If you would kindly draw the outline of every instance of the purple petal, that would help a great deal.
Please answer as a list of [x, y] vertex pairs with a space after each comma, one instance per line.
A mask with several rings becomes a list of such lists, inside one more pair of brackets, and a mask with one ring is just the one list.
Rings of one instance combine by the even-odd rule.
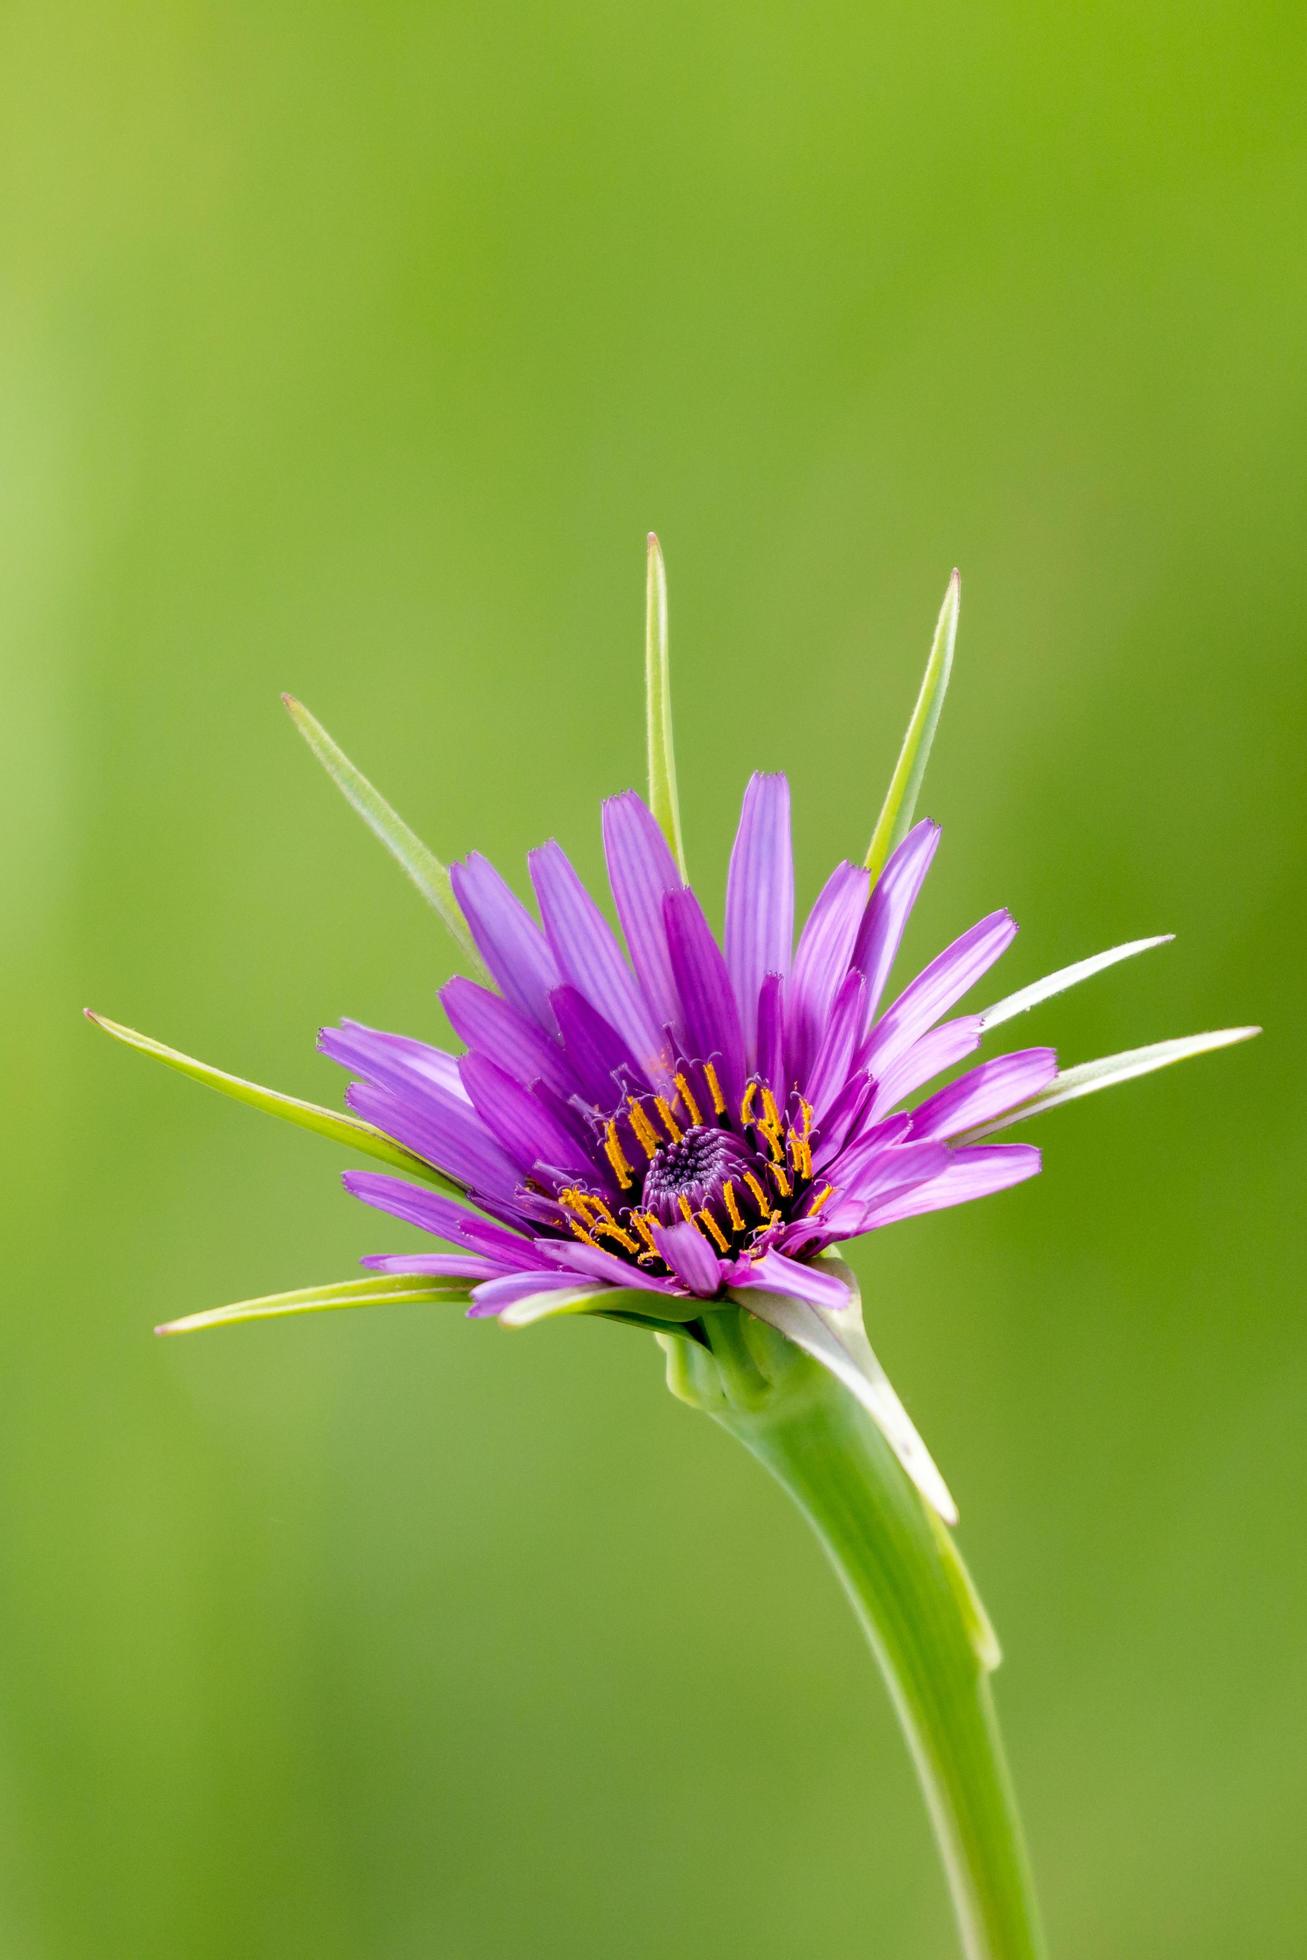
[[908, 1047], [877, 1076], [873, 1116], [878, 1120], [916, 1090], [978, 1048], [984, 1027], [979, 1016], [956, 1017], [932, 1029]]
[[609, 925], [560, 847], [551, 842], [530, 853], [528, 862], [546, 933], [561, 973], [625, 1039], [636, 1062], [646, 1071], [656, 1063], [660, 1045], [650, 1013]]
[[733, 1284], [736, 1289], [753, 1288], [765, 1292], [798, 1298], [824, 1310], [837, 1310], [847, 1307], [852, 1296], [848, 1284], [834, 1273], [815, 1265], [799, 1262], [773, 1250], [749, 1264], [747, 1270], [736, 1275]]
[[753, 1065], [756, 1059], [756, 1028], [751, 1023], [765, 975], [788, 973], [793, 948], [794, 902], [789, 786], [784, 774], [754, 774], [747, 787], [728, 872], [725, 924], [725, 959], [745, 1023], [747, 1061]]
[[401, 1096], [366, 1083], [351, 1084], [345, 1102], [355, 1113], [461, 1183], [494, 1198], [511, 1199], [521, 1179], [520, 1171], [495, 1141], [468, 1102], [430, 1089], [421, 1096]]
[[1051, 1048], [1030, 1048], [986, 1061], [936, 1093], [913, 1112], [913, 1135], [922, 1138], [946, 1138], [986, 1122], [1041, 1091], [1050, 1083], [1057, 1071], [1056, 1054]]
[[538, 1252], [556, 1266], [615, 1286], [662, 1292], [672, 1291], [671, 1284], [667, 1279], [652, 1276], [644, 1270], [597, 1246], [591, 1246], [575, 1240], [541, 1240], [536, 1243]]
[[461, 1239], [463, 1227], [474, 1215], [448, 1197], [399, 1178], [382, 1174], [348, 1171], [342, 1176], [343, 1188], [360, 1200], [438, 1237], [455, 1243]]
[[[948, 1169], [953, 1155], [942, 1142], [910, 1142], [883, 1146], [870, 1138], [851, 1147], [831, 1170], [831, 1181], [837, 1185], [838, 1199], [822, 1216], [835, 1229], [846, 1209], [860, 1215], [872, 1198], [879, 1199], [891, 1192], [935, 1178]], [[860, 1224], [853, 1224], [849, 1231], [861, 1230]]]
[[682, 880], [661, 827], [638, 795], [629, 791], [608, 800], [603, 807], [603, 836], [610, 885], [630, 956], [657, 1027], [675, 1019], [677, 998], [667, 945], [662, 903], [666, 892], [681, 889]]
[[866, 983], [860, 971], [851, 969], [841, 984], [823, 1037], [804, 1081], [804, 1094], [812, 1106], [817, 1123], [847, 1082], [852, 1068], [855, 1047], [861, 1037], [866, 1022]]
[[726, 963], [693, 891], [687, 887], [664, 897], [664, 909], [671, 961], [680, 1003], [680, 1030], [687, 1056], [701, 1061], [720, 1054], [725, 1096], [732, 1106], [742, 1091], [744, 1076], [744, 1051], [739, 1010]]
[[548, 994], [561, 978], [542, 932], [523, 905], [488, 860], [476, 852], [450, 869], [453, 889], [483, 960], [507, 999], [550, 1032]]
[[473, 1305], [469, 1311], [469, 1318], [492, 1318], [519, 1301], [547, 1291], [578, 1291], [575, 1278], [554, 1269], [538, 1269], [496, 1277], [485, 1281], [473, 1289]]
[[784, 982], [780, 973], [772, 972], [764, 977], [758, 997], [756, 1024], [757, 1028], [756, 1067], [761, 1078], [780, 1092], [782, 1086], [790, 1087], [784, 1068], [784, 1013], [783, 1004]]
[[888, 859], [873, 891], [862, 920], [851, 961], [866, 977], [868, 992], [868, 1015], [874, 1017], [900, 946], [904, 931], [941, 837], [938, 825], [925, 819], [909, 832]]
[[887, 1066], [924, 1033], [975, 984], [1009, 946], [1017, 931], [1016, 923], [1005, 909], [988, 915], [951, 944], [916, 977], [888, 1009], [874, 1030], [865, 1055], [873, 1073], [882, 1074]]
[[1001, 1191], [1038, 1173], [1042, 1162], [1040, 1150], [1028, 1145], [970, 1147], [951, 1151], [951, 1166], [939, 1176], [906, 1192], [869, 1207], [863, 1229], [873, 1229], [914, 1216], [947, 1208]]
[[481, 1280], [496, 1277], [500, 1270], [491, 1259], [469, 1254], [412, 1254], [408, 1255], [368, 1255], [359, 1262], [372, 1270], [387, 1274], [420, 1276], [424, 1275], [458, 1277]]
[[[550, 997], [570, 1066], [582, 1096], [607, 1113], [621, 1101], [621, 1088], [614, 1078], [616, 1070], [633, 1071], [628, 1046], [619, 1034], [575, 987], [568, 985], [556, 989]], [[634, 1071], [639, 1080], [644, 1081], [641, 1071]]]
[[539, 1024], [506, 999], [460, 975], [444, 986], [439, 996], [452, 1026], [467, 1047], [488, 1055], [525, 1086], [540, 1078], [566, 1094], [576, 1087], [558, 1044], [543, 1032]]
[[555, 1165], [580, 1175], [591, 1174], [593, 1167], [570, 1129], [537, 1097], [484, 1056], [474, 1053], [465, 1056], [460, 1064], [465, 1086], [477, 1113], [493, 1137], [528, 1171], [539, 1164]]
[[[346, 1190], [363, 1202], [456, 1244], [466, 1244], [496, 1267], [515, 1270], [540, 1263], [532, 1240], [470, 1212], [449, 1200], [399, 1179], [373, 1173], [347, 1172], [343, 1179]], [[413, 1255], [418, 1258], [441, 1257], [437, 1255]], [[382, 1265], [379, 1270], [402, 1270]], [[374, 1259], [365, 1259], [363, 1264], [376, 1264]]]
[[325, 1027], [318, 1032], [318, 1047], [322, 1053], [370, 1083], [402, 1096], [415, 1095], [419, 1101], [429, 1088], [465, 1103], [457, 1059], [443, 1050], [406, 1036], [376, 1030], [356, 1021], [344, 1020], [339, 1027]]
[[710, 1300], [720, 1291], [724, 1275], [721, 1263], [703, 1235], [696, 1226], [687, 1221], [669, 1226], [653, 1226], [655, 1241], [665, 1262], [689, 1293]]
[[801, 1080], [809, 1057], [815, 1053], [837, 991], [849, 968], [868, 894], [869, 874], [865, 868], [846, 862], [837, 865], [815, 903], [801, 933], [786, 994], [787, 1063]]

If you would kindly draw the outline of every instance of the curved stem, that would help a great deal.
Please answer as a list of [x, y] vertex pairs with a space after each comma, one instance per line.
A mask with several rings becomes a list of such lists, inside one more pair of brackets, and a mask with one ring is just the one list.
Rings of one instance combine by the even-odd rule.
[[743, 1365], [736, 1327], [725, 1345], [714, 1339], [712, 1394], [702, 1359], [695, 1367], [696, 1380], [671, 1383], [734, 1434], [786, 1489], [813, 1526], [856, 1611], [883, 1672], [913, 1755], [947, 1872], [966, 1960], [1037, 1960], [1044, 1952], [1034, 1894], [987, 1677], [999, 1658], [993, 1635], [948, 1531], [926, 1507], [873, 1424], [844, 1388], [791, 1349], [781, 1383]]

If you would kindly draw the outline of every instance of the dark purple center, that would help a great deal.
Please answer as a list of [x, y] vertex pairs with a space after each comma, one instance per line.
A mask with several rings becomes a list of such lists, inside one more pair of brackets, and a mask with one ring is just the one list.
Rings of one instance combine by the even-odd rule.
[[645, 1173], [642, 1200], [644, 1208], [666, 1225], [677, 1223], [684, 1217], [686, 1203], [693, 1212], [716, 1205], [728, 1180], [739, 1180], [755, 1165], [755, 1157], [744, 1142], [731, 1131], [694, 1126], [684, 1131], [677, 1141], [667, 1143], [656, 1152]]

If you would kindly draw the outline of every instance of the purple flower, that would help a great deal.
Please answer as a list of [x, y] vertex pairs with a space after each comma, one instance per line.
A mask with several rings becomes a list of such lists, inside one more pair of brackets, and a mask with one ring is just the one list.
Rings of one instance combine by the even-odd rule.
[[836, 1310], [849, 1300], [846, 1279], [818, 1258], [836, 1243], [896, 1221], [1003, 1190], [1041, 1168], [1035, 1147], [960, 1142], [1048, 1089], [1057, 1071], [1053, 1050], [1037, 1046], [981, 1062], [928, 1096], [926, 1085], [979, 1048], [983, 1017], [953, 1011], [1013, 941], [1016, 923], [1000, 910], [971, 927], [885, 1005], [892, 964], [940, 836], [933, 822], [921, 822], [898, 844], [873, 888], [868, 870], [845, 861], [832, 872], [795, 939], [789, 788], [784, 775], [757, 775], [749, 782], [729, 867], [724, 935], [720, 943], [646, 804], [632, 791], [609, 800], [602, 816], [608, 876], [626, 950], [556, 843], [529, 856], [539, 923], [483, 857], [453, 867], [453, 891], [494, 987], [456, 977], [441, 996], [465, 1052], [461, 1056], [351, 1022], [322, 1032], [320, 1047], [355, 1076], [346, 1099], [351, 1110], [463, 1188], [458, 1199], [398, 1177], [348, 1171], [345, 1186], [364, 1202], [429, 1232], [455, 1251], [372, 1256], [364, 1263], [386, 1274], [454, 1276], [471, 1282], [472, 1315], [496, 1315], [537, 1296], [619, 1289], [634, 1312], [685, 1319], [685, 1303], [778, 1294]]
[[949, 1493], [867, 1342], [853, 1276], [833, 1252], [842, 1240], [1010, 1187], [1041, 1168], [1037, 1148], [984, 1141], [1017, 1120], [1258, 1032], [1246, 1027], [1154, 1044], [1059, 1072], [1052, 1049], [1034, 1046], [979, 1062], [932, 1091], [929, 1085], [968, 1059], [994, 1028], [1107, 967], [1165, 942], [1165, 936], [1132, 941], [1058, 971], [976, 1014], [954, 1011], [1012, 942], [1017, 926], [1005, 910], [980, 919], [895, 994], [890, 975], [940, 834], [912, 817], [950, 672], [959, 601], [957, 574], [950, 582], [914, 713], [864, 863], [836, 865], [795, 938], [789, 790], [784, 775], [755, 775], [748, 785], [728, 871], [724, 932], [718, 940], [685, 876], [671, 734], [662, 560], [650, 538], [647, 661], [649, 805], [629, 790], [603, 806], [604, 853], [624, 946], [556, 842], [529, 857], [537, 918], [479, 854], [446, 870], [299, 703], [285, 696], [290, 713], [332, 778], [442, 917], [480, 978], [455, 977], [441, 995], [462, 1054], [349, 1021], [320, 1035], [321, 1049], [353, 1074], [345, 1114], [251, 1083], [94, 1015], [118, 1039], [229, 1095], [382, 1161], [387, 1172], [345, 1174], [353, 1195], [440, 1240], [450, 1251], [370, 1255], [368, 1277], [269, 1296], [167, 1322], [160, 1333], [348, 1307], [470, 1298], [470, 1313], [516, 1327], [557, 1314], [593, 1313], [661, 1333], [673, 1386], [751, 1332], [814, 1359], [863, 1403], [926, 1498], [949, 1520], [956, 1515]]

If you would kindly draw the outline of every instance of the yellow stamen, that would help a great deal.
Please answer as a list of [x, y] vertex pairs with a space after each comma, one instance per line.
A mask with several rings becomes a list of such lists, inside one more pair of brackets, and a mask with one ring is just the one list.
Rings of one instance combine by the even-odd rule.
[[740, 1109], [740, 1120], [743, 1125], [749, 1125], [752, 1121], [751, 1112], [753, 1101], [758, 1089], [757, 1081], [751, 1080], [745, 1090]]
[[778, 1108], [775, 1097], [770, 1087], [764, 1085], [762, 1091], [763, 1102], [766, 1124], [780, 1133], [783, 1127], [782, 1117]]
[[633, 1181], [633, 1168], [623, 1152], [617, 1132], [615, 1121], [610, 1120], [607, 1126], [604, 1145], [605, 1153], [621, 1188], [625, 1190], [630, 1189]]
[[768, 1166], [775, 1180], [782, 1197], [788, 1198], [791, 1194], [791, 1186], [785, 1172], [778, 1163], [773, 1163]]
[[729, 1251], [729, 1243], [717, 1222], [709, 1211], [703, 1209], [698, 1214], [698, 1218], [707, 1229], [721, 1252], [725, 1253]]
[[664, 1097], [657, 1094], [654, 1099], [658, 1113], [666, 1129], [671, 1142], [675, 1144], [680, 1142], [683, 1134], [672, 1113], [669, 1105]]
[[767, 1216], [769, 1208], [769, 1201], [759, 1180], [753, 1172], [745, 1172], [744, 1181], [751, 1193], [763, 1218]]
[[580, 1223], [577, 1219], [573, 1218], [569, 1222], [573, 1233], [580, 1241], [599, 1250], [597, 1241]]
[[596, 1236], [614, 1239], [629, 1253], [636, 1254], [639, 1249], [637, 1241], [613, 1220], [606, 1220], [595, 1224], [594, 1231]]
[[685, 1074], [677, 1072], [673, 1080], [684, 1102], [692, 1124], [698, 1127], [702, 1122], [701, 1114]]
[[713, 1101], [714, 1114], [720, 1115], [725, 1112], [726, 1105], [717, 1074], [712, 1061], [702, 1063], [704, 1077]]
[[680, 1193], [677, 1200], [679, 1208], [685, 1221], [692, 1224], [694, 1220], [691, 1206], [687, 1194]]
[[808, 1209], [807, 1217], [815, 1217], [834, 1194], [835, 1188], [832, 1184], [827, 1184], [815, 1195]]
[[747, 1229], [745, 1221], [739, 1209], [735, 1196], [733, 1181], [727, 1180], [723, 1187], [722, 1196], [732, 1228], [739, 1233]]
[[658, 1256], [656, 1243], [652, 1235], [649, 1216], [633, 1210], [629, 1215], [630, 1223], [638, 1233], [647, 1250], [646, 1255]]
[[628, 1109], [632, 1130], [638, 1142], [651, 1160], [660, 1146], [659, 1138], [642, 1106], [633, 1097], [628, 1099]]

